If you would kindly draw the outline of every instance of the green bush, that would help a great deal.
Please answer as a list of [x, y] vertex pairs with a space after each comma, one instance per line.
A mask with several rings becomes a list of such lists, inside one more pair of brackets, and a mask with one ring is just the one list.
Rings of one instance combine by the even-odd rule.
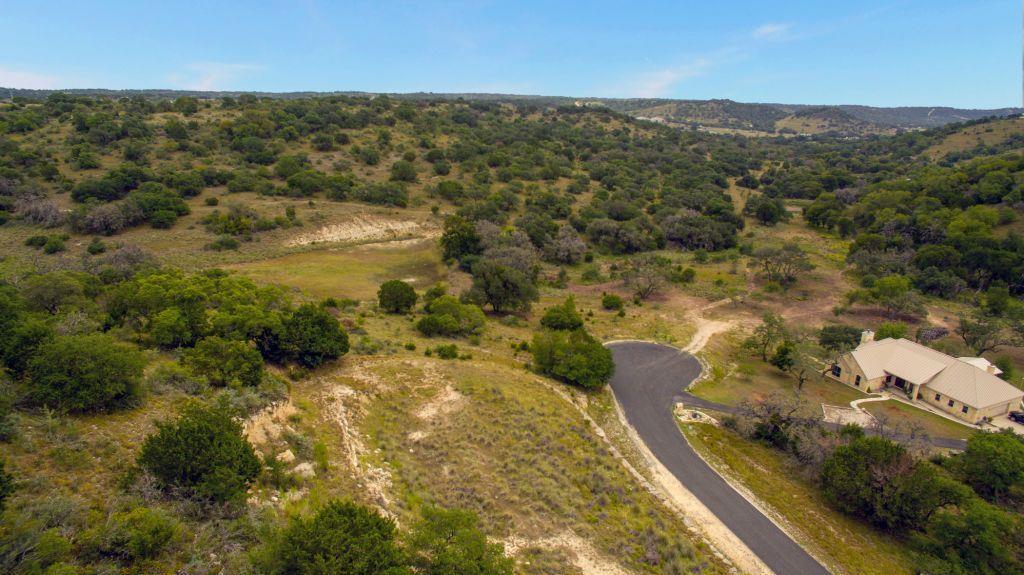
[[624, 302], [622, 298], [615, 294], [604, 294], [601, 301], [603, 309], [611, 311], [622, 310], [624, 306]]
[[26, 239], [24, 243], [27, 246], [36, 248], [40, 248], [44, 246], [48, 241], [48, 237], [44, 235], [33, 235]]
[[186, 351], [182, 356], [182, 363], [196, 375], [204, 378], [212, 386], [248, 386], [253, 387], [259, 385], [263, 374], [263, 359], [260, 353], [245, 341], [229, 340], [214, 336], [201, 339], [194, 348]]
[[418, 296], [412, 286], [407, 283], [400, 280], [391, 280], [382, 284], [378, 291], [378, 304], [380, 308], [391, 313], [406, 313], [410, 311], [415, 304]]
[[285, 348], [289, 357], [308, 368], [315, 368], [330, 360], [338, 358], [349, 351], [349, 342], [347, 333], [342, 329], [338, 320], [321, 307], [307, 302], [300, 307], [283, 323]]
[[243, 498], [248, 487], [261, 471], [261, 464], [252, 446], [243, 435], [241, 424], [236, 421], [228, 404], [222, 401], [212, 405], [189, 402], [175, 421], [158, 423], [156, 432], [145, 438], [138, 459], [139, 466], [153, 475], [164, 488], [180, 490], [184, 495], [203, 500], [218, 502], [236, 501]]
[[49, 237], [43, 247], [43, 252], [47, 254], [52, 254], [64, 251], [66, 250], [65, 239], [61, 236], [54, 235]]
[[40, 346], [28, 365], [28, 371], [31, 388], [29, 394], [33, 403], [73, 412], [92, 411], [126, 406], [140, 398], [140, 380], [144, 364], [141, 353], [129, 346], [118, 342], [106, 334], [81, 335], [57, 336]]
[[394, 523], [370, 509], [348, 502], [331, 501], [310, 518], [296, 517], [291, 520], [276, 544], [267, 549], [265, 555], [266, 571], [273, 575], [406, 575], [412, 573], [406, 566], [405, 555], [396, 542], [396, 531]]
[[456, 359], [458, 356], [458, 347], [454, 344], [449, 344], [447, 345], [439, 345], [434, 350], [438, 358], [443, 359]]
[[571, 331], [546, 331], [535, 334], [529, 350], [533, 353], [536, 369], [543, 374], [588, 389], [600, 388], [609, 381], [614, 371], [614, 365], [611, 352], [583, 330]]
[[112, 515], [106, 524], [83, 535], [83, 553], [105, 557], [112, 557], [126, 561], [133, 561], [156, 558], [177, 539], [181, 537], [183, 529], [179, 521], [164, 510], [138, 507], [129, 511]]
[[555, 330], [575, 330], [583, 327], [583, 320], [576, 309], [574, 299], [571, 295], [564, 303], [547, 309], [540, 320], [541, 325], [547, 328]]
[[501, 544], [491, 543], [480, 529], [477, 518], [472, 512], [460, 510], [448, 510], [428, 506], [422, 513], [422, 519], [413, 526], [409, 539], [410, 562], [417, 572], [426, 575], [509, 575], [513, 573], [514, 561], [505, 555]]
[[485, 323], [485, 317], [482, 311], [478, 306], [471, 304], [462, 304], [454, 296], [444, 295], [431, 300], [427, 307], [428, 315], [417, 322], [416, 326], [419, 331], [429, 337], [438, 335], [451, 337], [465, 335], [477, 334], [481, 332]]

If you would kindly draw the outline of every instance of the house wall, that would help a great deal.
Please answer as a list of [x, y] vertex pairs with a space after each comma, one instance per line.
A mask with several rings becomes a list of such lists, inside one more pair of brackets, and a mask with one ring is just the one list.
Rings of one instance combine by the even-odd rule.
[[[867, 379], [857, 363], [852, 358], [851, 354], [841, 356], [838, 363], [841, 369], [841, 373], [837, 380], [851, 387], [866, 392], [877, 392], [882, 386], [883, 378], [876, 378], [872, 380]], [[860, 386], [856, 385], [856, 381], [857, 376], [861, 377]]]
[[953, 406], [949, 406], [949, 397], [939, 394], [939, 399], [936, 399], [937, 392], [925, 386], [920, 391], [922, 398], [920, 401], [924, 401], [930, 405], [955, 417], [970, 423], [975, 423], [979, 419], [978, 410], [968, 405], [966, 414], [962, 410], [965, 404], [957, 400], [953, 400]]
[[935, 400], [936, 392], [924, 386], [921, 391], [923, 401], [959, 419], [975, 424], [985, 417], [993, 418], [1004, 415], [1012, 409], [1014, 405], [1018, 405], [1021, 400], [1017, 399], [1000, 404], [980, 409], [967, 405], [967, 413], [963, 412], [964, 403], [953, 399], [954, 406], [949, 406], [949, 397], [941, 396], [939, 400]]

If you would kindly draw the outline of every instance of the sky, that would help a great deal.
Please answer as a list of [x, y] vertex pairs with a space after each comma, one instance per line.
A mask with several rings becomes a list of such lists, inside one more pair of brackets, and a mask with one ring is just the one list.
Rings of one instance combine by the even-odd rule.
[[853, 0], [566, 1], [562, 0], [476, 1], [204, 1], [106, 0], [62, 2], [0, 0], [0, 86], [44, 89], [75, 88], [294, 91], [443, 92], [488, 92], [586, 97], [726, 98], [744, 102], [991, 108], [1022, 105], [1022, 17], [1020, 0]]

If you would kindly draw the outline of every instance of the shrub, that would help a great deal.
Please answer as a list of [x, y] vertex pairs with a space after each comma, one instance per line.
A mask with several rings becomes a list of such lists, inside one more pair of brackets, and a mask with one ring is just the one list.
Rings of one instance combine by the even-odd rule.
[[535, 366], [540, 373], [553, 377], [562, 381], [588, 389], [596, 389], [606, 384], [613, 374], [614, 368], [611, 352], [583, 330], [569, 331], [547, 331], [535, 334], [529, 350], [533, 353]]
[[212, 406], [190, 401], [175, 421], [158, 423], [156, 432], [144, 440], [138, 459], [139, 465], [154, 476], [163, 487], [181, 490], [185, 495], [208, 501], [221, 502], [236, 501], [243, 497], [248, 487], [260, 472], [261, 466], [252, 446], [243, 435], [241, 424], [235, 420], [227, 403], [222, 400]]
[[901, 322], [886, 322], [879, 325], [875, 335], [876, 339], [880, 340], [888, 338], [898, 339], [907, 337], [908, 331], [908, 325]]
[[52, 254], [64, 251], [66, 250], [65, 239], [61, 236], [55, 235], [49, 237], [43, 247], [43, 252], [47, 254]]
[[243, 341], [229, 340], [214, 336], [199, 341], [197, 345], [183, 354], [182, 361], [193, 373], [204, 378], [211, 386], [256, 386], [260, 383], [263, 373], [263, 359], [259, 352]]
[[408, 545], [412, 564], [419, 573], [430, 575], [472, 575], [476, 574], [499, 575], [512, 575], [514, 561], [504, 555], [502, 544], [490, 543], [479, 527], [477, 518], [472, 512], [460, 510], [447, 510], [428, 506], [422, 511], [423, 518], [413, 526]]
[[364, 575], [406, 575], [411, 572], [406, 568], [404, 554], [395, 541], [396, 531], [394, 523], [374, 511], [350, 502], [331, 501], [310, 518], [295, 517], [289, 522], [278, 543], [266, 552], [269, 573], [276, 575], [309, 574]]
[[35, 404], [76, 412], [92, 411], [124, 406], [138, 399], [140, 395], [140, 380], [144, 363], [141, 354], [136, 350], [104, 334], [57, 336], [40, 346], [28, 365], [29, 380], [31, 384], [30, 397]]
[[416, 325], [417, 329], [427, 336], [441, 335], [446, 336], [453, 336], [477, 334], [483, 329], [485, 322], [485, 317], [482, 311], [478, 306], [471, 304], [462, 304], [454, 296], [445, 295], [434, 298], [427, 306], [427, 311], [429, 315], [419, 320]]
[[35, 248], [41, 248], [47, 243], [48, 237], [44, 235], [33, 235], [25, 240], [24, 245]]
[[239, 248], [240, 244], [239, 240], [229, 235], [221, 235], [215, 240], [205, 245], [205, 249], [214, 251], [235, 250]]
[[563, 304], [551, 307], [546, 310], [540, 321], [541, 325], [547, 328], [555, 330], [575, 330], [583, 327], [583, 319], [577, 311], [575, 305], [574, 298], [570, 295]]
[[458, 356], [458, 347], [452, 343], [447, 345], [439, 345], [434, 350], [438, 358], [443, 359], [456, 359]]
[[385, 182], [381, 183], [367, 183], [356, 189], [354, 196], [356, 200], [371, 204], [401, 207], [407, 207], [408, 203], [408, 192], [403, 184], [399, 182]]
[[96, 255], [104, 253], [107, 249], [105, 244], [99, 237], [94, 237], [87, 246], [86, 251], [91, 255]]
[[391, 180], [399, 182], [415, 182], [417, 179], [417, 173], [414, 165], [409, 161], [403, 159], [394, 163], [391, 168]]
[[604, 294], [601, 301], [603, 309], [611, 311], [622, 310], [624, 306], [624, 302], [622, 298], [615, 294]]
[[305, 367], [314, 368], [329, 360], [338, 358], [349, 351], [349, 343], [347, 333], [342, 329], [338, 320], [320, 306], [308, 303], [299, 307], [284, 323], [284, 332], [285, 348], [289, 356]]
[[417, 295], [411, 285], [400, 280], [391, 280], [382, 284], [378, 291], [378, 304], [380, 308], [391, 313], [406, 313], [411, 310], [415, 304], [417, 299]]
[[106, 524], [92, 533], [86, 533], [83, 550], [102, 556], [118, 558], [127, 561], [150, 559], [156, 557], [184, 532], [180, 523], [166, 511], [144, 507], [138, 507], [130, 511], [114, 514]]

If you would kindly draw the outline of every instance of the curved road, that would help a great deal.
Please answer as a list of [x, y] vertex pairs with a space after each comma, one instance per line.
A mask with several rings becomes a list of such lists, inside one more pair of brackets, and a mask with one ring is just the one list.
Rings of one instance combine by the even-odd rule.
[[691, 355], [671, 347], [645, 342], [621, 342], [609, 344], [616, 365], [611, 385], [628, 421], [636, 430], [649, 449], [672, 474], [762, 560], [776, 575], [826, 575], [830, 573], [778, 527], [735, 490], [697, 455], [681, 435], [672, 412], [677, 398], [685, 397], [685, 387], [701, 373], [701, 364]]

